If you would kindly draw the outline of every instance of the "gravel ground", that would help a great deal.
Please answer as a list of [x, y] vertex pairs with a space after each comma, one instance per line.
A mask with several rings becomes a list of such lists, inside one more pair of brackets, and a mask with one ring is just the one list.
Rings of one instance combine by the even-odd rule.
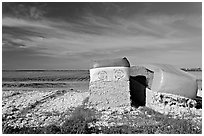
[[[137, 108], [132, 107], [130, 108], [122, 108], [124, 109], [118, 108], [100, 111], [100, 116], [97, 122], [89, 123], [89, 127], [99, 127], [99, 129], [104, 126], [107, 127], [120, 126], [125, 125], [134, 127], [135, 126], [139, 127], [140, 126], [155, 126], [159, 124], [163, 123], [164, 120], [160, 119], [155, 119], [160, 117], [162, 118], [165, 116], [152, 110], [147, 108], [148, 107], [141, 106]], [[189, 117], [188, 119], [195, 125], [193, 126], [198, 126], [202, 125], [202, 109], [197, 109], [197, 115]], [[179, 118], [176, 116], [167, 116], [168, 118], [181, 119], [183, 118]]]
[[61, 91], [55, 90], [53, 91], [42, 92], [36, 91], [3, 91], [2, 100], [2, 111], [3, 123], [4, 123], [10, 126], [26, 126], [30, 127], [39, 126], [44, 126], [52, 124], [60, 124], [63, 122], [63, 118], [65, 118], [69, 117], [70, 113], [73, 109], [74, 108], [83, 104], [83, 100], [90, 94], [87, 92], [82, 93], [74, 92], [70, 92], [70, 90], [66, 91], [67, 90]]
[[[71, 90], [56, 90], [40, 91], [34, 90], [36, 91], [19, 91], [21, 90], [15, 91], [16, 90], [10, 91], [2, 91], [2, 121], [4, 125], [16, 127], [28, 127], [47, 126], [53, 124], [58, 125], [62, 125], [65, 120], [65, 118], [69, 118], [73, 110], [78, 106], [83, 105], [83, 101], [89, 96], [89, 92], [80, 92], [82, 91], [75, 92], [78, 90], [69, 89]], [[114, 126], [120, 126], [124, 125], [135, 126], [150, 125], [154, 125], [160, 122], [154, 119], [154, 114], [150, 114], [146, 112], [145, 107], [133, 108], [129, 108], [125, 107], [123, 108], [119, 108], [104, 110], [97, 112], [100, 114], [97, 121], [89, 124], [89, 127], [99, 126], [105, 126], [109, 127]], [[202, 109], [195, 109], [195, 113], [198, 113], [198, 115], [191, 118], [192, 122], [198, 124], [202, 124]]]

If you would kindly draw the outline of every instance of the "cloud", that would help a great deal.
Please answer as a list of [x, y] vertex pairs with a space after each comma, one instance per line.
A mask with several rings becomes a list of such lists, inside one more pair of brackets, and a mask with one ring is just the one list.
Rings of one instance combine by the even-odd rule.
[[44, 15], [46, 12], [46, 3], [39, 3], [35, 2], [35, 3], [17, 2], [4, 2], [2, 3], [2, 7], [3, 19], [6, 16], [10, 16], [18, 18], [30, 19], [39, 20], [37, 19], [42, 19]]
[[[70, 13], [63, 17], [64, 14], [60, 14], [57, 18], [57, 11], [61, 8], [56, 6], [56, 10], [50, 12], [46, 9], [46, 14], [36, 6], [28, 6], [25, 10], [29, 10], [29, 17], [20, 17], [24, 16], [21, 10], [16, 13], [11, 12], [14, 16], [5, 13], [2, 22], [3, 33], [2, 37], [3, 41], [3, 51], [5, 52], [17, 50], [26, 51], [30, 51], [31, 55], [65, 59], [66, 58], [82, 61], [86, 59], [99, 58], [106, 58], [124, 56], [143, 58], [144, 54], [150, 61], [154, 55], [155, 60], [159, 60], [161, 56], [165, 59], [164, 54], [169, 55], [180, 52], [185, 56], [185, 55], [189, 54], [189, 51], [193, 51], [194, 55], [200, 51], [202, 43], [201, 32], [202, 27], [201, 22], [202, 18], [200, 14], [187, 14], [183, 13], [170, 14], [171, 10], [167, 14], [160, 12], [151, 3], [136, 10], [134, 10], [134, 6], [130, 7], [130, 10], [122, 4], [118, 4], [112, 3], [103, 10], [102, 6], [96, 6], [93, 10], [92, 6], [88, 5], [89, 8], [81, 8], [85, 10], [77, 10], [76, 6], [70, 5], [70, 9], [64, 9], [59, 11], [74, 11], [74, 13]], [[99, 12], [94, 13], [98, 7], [101, 7]], [[115, 8], [113, 13], [110, 12], [112, 6]], [[123, 16], [128, 13], [132, 13], [127, 17]], [[48, 17], [52, 12], [54, 15]], [[110, 13], [110, 14], [106, 15], [105, 13]], [[151, 12], [155, 10], [157, 12]], [[191, 46], [196, 44], [196, 46]]]
[[[134, 18], [130, 20], [126, 20], [122, 18], [115, 17], [114, 21], [109, 21], [105, 18], [92, 15], [88, 15], [90, 16], [84, 17], [84, 23], [79, 22], [74, 24], [69, 22], [65, 22], [61, 20], [55, 21], [50, 20], [38, 21], [36, 22], [10, 18], [3, 19], [3, 40], [6, 33], [8, 38], [9, 34], [11, 38], [18, 37], [25, 42], [21, 44], [27, 45], [27, 47], [32, 47], [34, 46], [39, 47], [40, 52], [52, 55], [61, 55], [67, 53], [60, 53], [65, 51], [82, 53], [87, 51], [108, 49], [127, 48], [135, 47], [146, 48], [163, 48], [177, 44], [181, 44], [187, 40], [192, 39], [192, 36], [195, 36], [197, 30], [191, 35], [192, 31], [188, 31], [188, 29], [195, 29], [193, 25], [185, 29], [179, 29], [172, 27], [173, 23], [179, 20], [183, 20], [181, 18], [177, 18], [170, 16], [161, 17], [161, 16], [157, 18], [157, 22], [151, 18], [147, 17], [138, 18]], [[177, 36], [180, 34], [186, 35], [187, 32], [190, 35], [187, 37]], [[24, 27], [18, 22], [23, 22]], [[8, 20], [11, 24], [7, 24]], [[10, 40], [14, 43], [16, 41]], [[59, 21], [61, 22], [59, 26]], [[185, 26], [185, 23], [182, 24]]]

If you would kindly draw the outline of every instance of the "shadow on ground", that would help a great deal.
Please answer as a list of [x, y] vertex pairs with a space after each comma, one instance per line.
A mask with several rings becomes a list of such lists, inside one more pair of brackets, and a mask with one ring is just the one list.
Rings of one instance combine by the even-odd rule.
[[[91, 133], [100, 134], [98, 133], [107, 134], [156, 134], [160, 133], [165, 134], [201, 134], [202, 132], [202, 126], [196, 126], [196, 127], [188, 120], [176, 119], [170, 118], [145, 107], [142, 110], [142, 112], [152, 116], [152, 119], [156, 121], [161, 122], [160, 123], [153, 125], [148, 125], [148, 122], [146, 125], [136, 126], [120, 125], [122, 126], [101, 126], [89, 127], [88, 123], [95, 122], [99, 119], [98, 118], [95, 110], [91, 110], [84, 107], [85, 106], [80, 106], [75, 109], [72, 113], [72, 115], [69, 119], [65, 119], [65, 121], [61, 126], [57, 126], [53, 124], [45, 127], [28, 127], [16, 128], [3, 124], [3, 134], [93, 134]], [[150, 119], [145, 116], [142, 116], [144, 122]]]

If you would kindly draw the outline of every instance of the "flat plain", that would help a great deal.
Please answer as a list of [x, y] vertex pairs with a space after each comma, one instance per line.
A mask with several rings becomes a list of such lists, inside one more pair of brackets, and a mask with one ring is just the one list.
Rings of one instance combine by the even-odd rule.
[[[202, 118], [201, 116], [185, 119], [178, 119], [173, 117], [165, 116], [155, 112], [152, 110], [145, 107], [133, 108], [130, 112], [126, 111], [104, 111], [100, 113], [93, 111], [84, 108], [87, 102], [89, 94], [89, 70], [18, 70], [16, 71], [2, 71], [2, 117], [3, 133], [77, 133], [201, 133], [202, 123]], [[199, 87], [202, 88], [202, 75], [201, 78]], [[201, 108], [198, 112], [202, 112]]]

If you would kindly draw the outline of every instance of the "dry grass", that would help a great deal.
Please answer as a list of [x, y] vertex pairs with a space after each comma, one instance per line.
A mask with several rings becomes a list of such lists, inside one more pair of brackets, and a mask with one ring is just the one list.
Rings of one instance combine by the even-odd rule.
[[[159, 121], [160, 123], [153, 125], [148, 125], [148, 122], [149, 118], [145, 116], [141, 117], [143, 122], [147, 122], [147, 125], [135, 126], [130, 126], [126, 125], [116, 126], [106, 127], [108, 126], [93, 127], [89, 128], [88, 123], [97, 121], [97, 118], [96, 111], [84, 108], [82, 105], [81, 107], [77, 107], [72, 113], [72, 115], [70, 118], [66, 119], [62, 126], [57, 126], [53, 124], [46, 127], [35, 127], [31, 128], [27, 127], [19, 128], [14, 128], [7, 126], [3, 126], [3, 133], [6, 134], [89, 134], [93, 133], [100, 134], [98, 133], [107, 134], [159, 134], [157, 133], [164, 134], [201, 134], [202, 132], [202, 126], [194, 126], [191, 122], [190, 120], [174, 119], [168, 117], [155, 112], [150, 109], [143, 107], [143, 111], [153, 116], [152, 119], [155, 120]], [[137, 121], [137, 119], [134, 120]]]

